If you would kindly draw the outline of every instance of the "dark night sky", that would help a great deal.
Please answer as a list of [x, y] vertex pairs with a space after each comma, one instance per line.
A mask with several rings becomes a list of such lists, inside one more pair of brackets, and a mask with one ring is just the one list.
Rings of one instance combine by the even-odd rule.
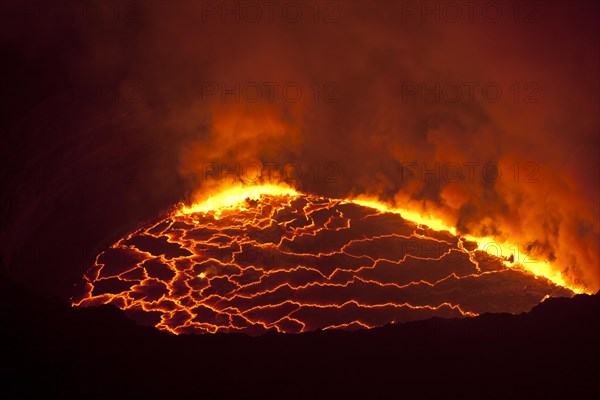
[[[0, 119], [3, 193], [1, 250], [5, 268], [15, 277], [46, 291], [66, 296], [100, 248], [179, 201], [194, 198], [216, 183], [201, 174], [207, 163], [301, 165], [303, 174], [294, 182], [304, 190], [330, 196], [369, 194], [402, 207], [431, 212], [462, 232], [480, 235], [496, 234], [524, 244], [536, 240], [541, 258], [548, 258], [574, 281], [593, 291], [600, 289], [599, 95], [598, 6], [593, 2], [498, 2], [499, 16], [482, 2], [472, 13], [463, 6], [459, 22], [447, 21], [455, 15], [444, 2], [429, 2], [433, 14], [422, 15], [419, 2], [321, 2], [317, 22], [313, 2], [299, 3], [303, 14], [293, 23], [294, 9], [275, 8], [271, 21], [266, 5], [257, 1], [262, 17], [256, 23], [247, 20], [255, 15], [239, 2], [228, 2], [234, 14], [212, 15], [214, 2], [90, 2], [85, 4], [7, 1], [0, 5], [1, 99]], [[434, 168], [435, 163], [474, 167], [474, 180], [425, 179], [407, 174], [407, 164]], [[482, 169], [488, 162], [503, 173], [498, 179], [482, 178]], [[440, 87], [439, 99], [418, 96], [421, 83], [427, 88]], [[302, 89], [302, 97], [295, 102], [282, 91], [286, 85]], [[223, 81], [230, 90], [240, 84], [239, 101], [217, 86]], [[259, 87], [263, 98], [252, 103], [255, 88]], [[267, 84], [274, 88], [271, 102]]]

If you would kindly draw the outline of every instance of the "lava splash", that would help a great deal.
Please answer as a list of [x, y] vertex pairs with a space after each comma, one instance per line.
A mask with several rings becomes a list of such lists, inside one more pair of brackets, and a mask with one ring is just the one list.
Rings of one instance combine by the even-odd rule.
[[265, 187], [248, 195], [248, 191], [224, 193], [196, 206], [184, 207], [160, 220], [128, 235], [97, 256], [95, 263], [84, 276], [83, 289], [73, 300], [73, 306], [91, 306], [112, 304], [126, 311], [129, 316], [138, 322], [177, 334], [189, 333], [242, 332], [255, 335], [272, 330], [293, 333], [335, 328], [348, 329], [371, 328], [391, 323], [425, 319], [432, 317], [468, 317], [487, 312], [523, 313], [549, 296], [573, 296], [572, 291], [519, 267], [508, 267], [506, 260], [479, 250], [476, 243], [447, 231], [441, 231], [404, 219], [401, 215], [348, 200], [331, 199], [272, 187]]

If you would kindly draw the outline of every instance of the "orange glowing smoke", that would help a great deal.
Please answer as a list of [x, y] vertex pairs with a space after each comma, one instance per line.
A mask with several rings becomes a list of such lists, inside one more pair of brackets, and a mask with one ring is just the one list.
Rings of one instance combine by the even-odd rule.
[[262, 185], [248, 188], [230, 188], [192, 206], [183, 206], [160, 221], [137, 231], [120, 240], [97, 257], [95, 265], [86, 273], [84, 289], [72, 302], [76, 306], [111, 304], [125, 310], [136, 320], [173, 333], [242, 332], [257, 334], [270, 330], [297, 332], [335, 328], [371, 328], [388, 323], [424, 319], [434, 316], [449, 317], [475, 316], [484, 312], [524, 312], [549, 296], [571, 296], [576, 288], [565, 287], [559, 276], [536, 276], [519, 265], [487, 253], [471, 238], [457, 237], [455, 231], [430, 218], [424, 226], [422, 216], [388, 207], [372, 200], [330, 199], [302, 193], [282, 185]]

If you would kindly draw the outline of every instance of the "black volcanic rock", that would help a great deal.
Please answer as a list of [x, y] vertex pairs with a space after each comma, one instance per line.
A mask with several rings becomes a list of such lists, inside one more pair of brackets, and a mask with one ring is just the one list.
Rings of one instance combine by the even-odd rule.
[[42, 387], [47, 397], [74, 398], [159, 398], [188, 396], [198, 398], [446, 398], [577, 398], [597, 394], [595, 380], [598, 375], [600, 295], [578, 295], [570, 299], [548, 299], [526, 314], [488, 314], [466, 319], [432, 319], [357, 331], [320, 331], [302, 334], [269, 333], [255, 338], [240, 334], [190, 335], [174, 336], [149, 327], [137, 326], [120, 311], [111, 306], [74, 309], [62, 300], [42, 298], [3, 278], [0, 284], [0, 309], [2, 314], [3, 398], [25, 397]]

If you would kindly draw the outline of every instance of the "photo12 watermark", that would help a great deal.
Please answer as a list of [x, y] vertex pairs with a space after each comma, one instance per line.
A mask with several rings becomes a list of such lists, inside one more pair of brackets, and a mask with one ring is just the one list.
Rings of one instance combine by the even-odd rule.
[[219, 81], [201, 81], [201, 99], [203, 102], [216, 101], [222, 104], [235, 103], [255, 103], [259, 102], [270, 103], [297, 103], [303, 101], [318, 103], [338, 103], [340, 89], [337, 82], [328, 81], [322, 82], [313, 82], [307, 86], [295, 81], [259, 81], [241, 82], [237, 81], [233, 82]]
[[201, 182], [213, 181], [221, 184], [226, 183], [235, 183], [240, 182], [247, 185], [276, 184], [284, 181], [300, 189], [303, 183], [336, 185], [340, 183], [340, 171], [339, 164], [332, 161], [303, 163], [299, 162], [285, 162], [275, 161], [253, 162], [236, 162], [213, 161], [209, 162], [203, 162], [199, 174]]
[[402, 103], [421, 104], [464, 103], [496, 103], [504, 99], [516, 103], [540, 103], [540, 85], [534, 81], [516, 81], [507, 86], [493, 81], [482, 82], [476, 81], [450, 82], [429, 82], [403, 81], [400, 85]]
[[81, 1], [43, 1], [29, 2], [25, 1], [0, 4], [0, 17], [14, 21], [20, 21], [28, 23], [55, 23], [73, 22], [107, 26], [123, 24], [136, 24], [140, 22], [145, 14], [144, 3], [140, 1], [101, 1], [97, 0]]
[[340, 3], [332, 1], [258, 1], [225, 0], [221, 1], [200, 1], [201, 12], [200, 21], [204, 23], [237, 24], [252, 24], [265, 23], [272, 24], [281, 23], [296, 24], [302, 22], [329, 24], [338, 23], [340, 19]]
[[539, 1], [466, 1], [425, 0], [421, 1], [401, 1], [399, 5], [400, 11], [400, 21], [405, 24], [415, 23], [422, 24], [454, 24], [461, 23], [474, 24], [478, 23], [493, 24], [509, 21], [515, 24], [529, 24], [537, 22], [540, 14], [539, 9], [541, 5]]
[[418, 180], [423, 183], [427, 182], [446, 183], [455, 183], [459, 182], [466, 183], [475, 184], [483, 182], [488, 183], [496, 183], [502, 178], [507, 179], [515, 183], [539, 183], [539, 174], [540, 168], [539, 164], [531, 161], [517, 161], [504, 168], [498, 162], [482, 162], [476, 161], [454, 162], [440, 162], [412, 161], [410, 162], [401, 162], [400, 165], [402, 182], [406, 182]]

